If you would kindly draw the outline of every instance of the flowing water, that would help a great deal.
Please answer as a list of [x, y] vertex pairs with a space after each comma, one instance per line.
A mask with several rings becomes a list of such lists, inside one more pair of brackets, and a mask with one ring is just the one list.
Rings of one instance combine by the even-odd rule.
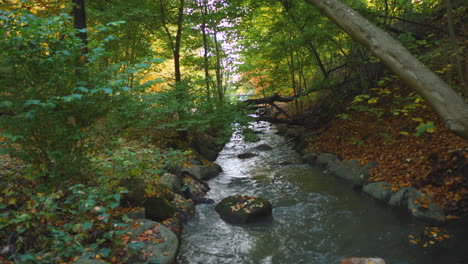
[[[223, 167], [223, 172], [217, 177], [209, 181], [211, 189], [207, 197], [215, 200], [215, 204], [198, 204], [196, 216], [183, 229], [182, 243], [178, 257], [178, 264], [203, 264], [264, 263], [287, 264], [306, 263], [328, 264], [339, 263], [340, 259], [352, 256], [376, 256], [384, 258], [388, 264], [451, 263], [467, 263], [463, 242], [457, 241], [446, 247], [429, 249], [411, 245], [408, 240], [408, 235], [420, 231], [423, 225], [412, 221], [408, 216], [399, 214], [351, 189], [350, 186], [331, 176], [323, 174], [321, 170], [300, 163], [298, 155], [283, 137], [276, 135], [273, 128], [267, 123], [260, 122], [255, 125], [255, 130], [259, 132], [261, 142], [251, 143], [243, 141], [241, 136], [236, 133], [220, 154], [216, 162]], [[273, 203], [273, 218], [267, 221], [243, 225], [232, 225], [222, 221], [214, 209], [215, 205], [225, 197], [236, 194], [243, 194], [264, 197]], [[259, 155], [249, 159], [240, 160], [237, 155], [245, 152], [253, 152]], [[261, 144], [268, 144], [274, 148], [269, 151], [259, 151], [254, 148]]]

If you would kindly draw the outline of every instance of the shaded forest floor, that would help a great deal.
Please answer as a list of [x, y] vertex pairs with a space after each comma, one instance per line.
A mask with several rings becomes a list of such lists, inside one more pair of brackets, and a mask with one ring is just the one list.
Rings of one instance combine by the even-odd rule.
[[386, 84], [381, 88], [370, 89], [365, 95], [360, 95], [344, 104], [345, 110], [319, 129], [312, 132], [318, 135], [309, 142], [308, 150], [334, 153], [344, 160], [357, 159], [362, 165], [371, 161], [378, 161], [378, 166], [371, 170], [370, 182], [386, 181], [392, 184], [394, 191], [406, 186], [412, 186], [422, 191], [431, 197], [444, 208], [450, 219], [468, 214], [468, 141], [458, 137], [449, 132], [433, 110], [418, 96], [397, 79]]

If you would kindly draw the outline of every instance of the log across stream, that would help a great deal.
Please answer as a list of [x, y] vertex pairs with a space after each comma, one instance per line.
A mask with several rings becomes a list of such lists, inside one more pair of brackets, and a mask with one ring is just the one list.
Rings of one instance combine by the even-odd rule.
[[[231, 140], [220, 154], [216, 162], [223, 167], [223, 173], [208, 182], [211, 188], [207, 197], [215, 200], [215, 204], [198, 204], [195, 217], [185, 225], [182, 237], [182, 243], [178, 257], [178, 264], [264, 263], [291, 264], [301, 263], [334, 264], [347, 257], [382, 257], [388, 264], [449, 263], [468, 263], [468, 253], [463, 238], [468, 237], [468, 233], [456, 230], [455, 237], [446, 244], [425, 248], [409, 243], [408, 235], [418, 235], [425, 225], [412, 219], [406, 215], [401, 215], [353, 190], [350, 186], [335, 178], [324, 174], [319, 169], [301, 163], [300, 157], [282, 137], [275, 134], [275, 129], [269, 123], [259, 122], [253, 127], [259, 134], [261, 141], [253, 143], [245, 142], [240, 135], [234, 134]], [[236, 194], [243, 194], [264, 197], [273, 203], [273, 218], [268, 221], [242, 225], [232, 225], [224, 222], [214, 210], [215, 205], [225, 197]], [[238, 155], [247, 152], [259, 154], [248, 159], [238, 159]], [[258, 150], [254, 148], [262, 143], [273, 146], [273, 150]]]

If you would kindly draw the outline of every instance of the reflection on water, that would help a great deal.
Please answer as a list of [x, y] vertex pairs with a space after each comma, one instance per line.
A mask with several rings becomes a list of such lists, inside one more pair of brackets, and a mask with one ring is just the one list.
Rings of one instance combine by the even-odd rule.
[[[321, 171], [308, 165], [298, 164], [282, 166], [284, 161], [299, 163], [297, 155], [286, 142], [284, 138], [274, 134], [268, 123], [259, 123], [256, 129], [265, 133], [259, 134], [261, 141], [254, 143], [244, 142], [239, 135], [234, 135], [232, 141], [228, 143], [216, 162], [223, 167], [223, 173], [209, 182], [211, 189], [207, 196], [217, 202], [227, 196], [237, 194], [261, 196], [271, 201], [273, 205], [273, 220], [245, 225], [232, 225], [222, 221], [214, 210], [215, 204], [197, 206], [196, 216], [184, 228], [181, 247], [178, 259], [178, 264], [262, 263], [316, 263], [321, 264], [338, 263], [341, 258], [352, 256], [376, 256], [384, 258], [389, 264], [424, 263], [467, 263], [459, 260], [464, 251], [453, 248], [442, 248], [429, 251], [409, 244], [407, 236], [420, 231], [423, 226], [403, 215], [399, 215], [374, 201], [368, 199], [333, 177], [322, 174]], [[243, 160], [236, 157], [243, 152], [254, 152], [259, 156]], [[274, 149], [270, 151], [258, 151], [253, 148], [260, 144], [270, 144]], [[452, 244], [462, 248], [464, 245], [460, 242]]]

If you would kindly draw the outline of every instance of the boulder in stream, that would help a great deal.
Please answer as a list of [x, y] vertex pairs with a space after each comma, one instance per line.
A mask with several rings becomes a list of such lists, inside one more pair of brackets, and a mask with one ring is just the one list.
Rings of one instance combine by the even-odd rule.
[[272, 206], [270, 202], [265, 199], [257, 197], [242, 195], [235, 195], [224, 198], [220, 203], [216, 205], [215, 209], [223, 220], [229, 223], [236, 224], [244, 224], [249, 222], [253, 222], [257, 220], [264, 219], [272, 215]]
[[251, 158], [257, 156], [257, 154], [251, 152], [247, 152], [245, 153], [239, 154], [236, 156], [240, 159], [246, 159]]
[[340, 264], [385, 264], [385, 262], [383, 259], [379, 258], [359, 258], [353, 257], [351, 258], [347, 258], [340, 261]]
[[389, 204], [396, 207], [405, 208], [416, 218], [426, 221], [433, 222], [439, 222], [444, 221], [445, 217], [444, 210], [434, 202], [426, 195], [420, 191], [412, 187], [404, 187], [392, 195], [390, 199]]
[[191, 174], [200, 180], [208, 180], [213, 178], [217, 176], [222, 170], [221, 166], [217, 164], [213, 163], [213, 164], [205, 166], [199, 165], [194, 166], [183, 169], [183, 171], [187, 172]]
[[265, 144], [261, 144], [257, 146], [254, 148], [260, 151], [266, 151], [273, 150], [273, 147], [269, 146], [271, 145]]

